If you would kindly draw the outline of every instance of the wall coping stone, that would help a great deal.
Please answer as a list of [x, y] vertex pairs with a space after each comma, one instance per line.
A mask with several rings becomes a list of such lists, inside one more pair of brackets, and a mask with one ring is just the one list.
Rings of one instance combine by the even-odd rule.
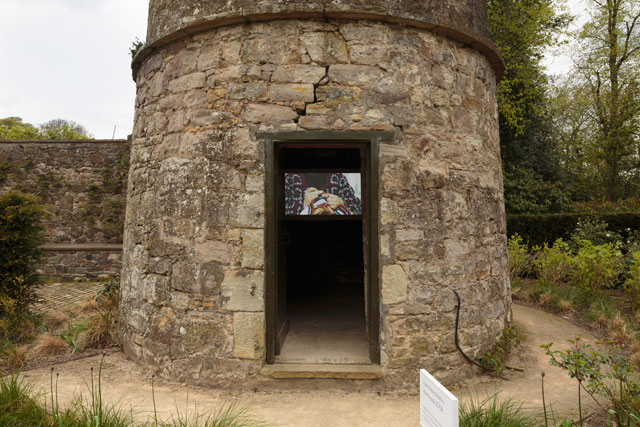
[[0, 144], [63, 144], [74, 143], [81, 144], [79, 143], [102, 144], [125, 144], [130, 141], [127, 139], [72, 139], [50, 140], [14, 140], [0, 139]]
[[46, 244], [41, 247], [45, 251], [67, 252], [88, 251], [122, 251], [122, 242], [117, 244]]
[[[488, 60], [495, 72], [497, 81], [500, 81], [504, 73], [504, 62], [495, 44], [485, 35], [468, 30], [454, 27], [455, 23], [439, 21], [437, 18], [420, 14], [403, 14], [391, 9], [360, 8], [348, 6], [341, 10], [323, 5], [309, 6], [309, 10], [296, 10], [295, 4], [290, 7], [282, 5], [279, 11], [266, 13], [258, 7], [244, 9], [240, 7], [204, 16], [200, 14], [193, 19], [174, 22], [165, 25], [164, 32], [156, 34], [149, 32], [147, 41], [132, 60], [132, 74], [134, 82], [143, 62], [161, 48], [185, 37], [208, 30], [230, 25], [270, 21], [281, 19], [321, 19], [366, 20], [379, 21], [394, 24], [401, 24], [431, 31], [460, 42], [481, 52]], [[155, 22], [155, 11], [153, 1], [150, 8], [150, 27], [167, 23]]]

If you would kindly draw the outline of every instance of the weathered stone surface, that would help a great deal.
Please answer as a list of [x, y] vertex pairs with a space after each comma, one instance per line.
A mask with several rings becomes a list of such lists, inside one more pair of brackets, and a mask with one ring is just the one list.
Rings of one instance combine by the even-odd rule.
[[179, 92], [184, 92], [188, 90], [200, 88], [204, 87], [206, 83], [206, 75], [203, 73], [194, 73], [179, 77], [169, 82], [168, 87], [170, 91], [174, 93]]
[[262, 269], [264, 265], [264, 230], [260, 229], [252, 230], [247, 229], [242, 231], [242, 265], [244, 268], [255, 269]]
[[381, 291], [383, 304], [393, 304], [406, 301], [408, 284], [406, 275], [402, 267], [398, 265], [390, 265], [388, 266], [384, 266], [382, 272]]
[[220, 241], [206, 241], [195, 245], [197, 259], [202, 262], [215, 261], [219, 262], [224, 265], [228, 265], [232, 262], [233, 249], [233, 245], [229, 243]]
[[330, 124], [325, 116], [320, 115], [318, 116], [304, 116], [299, 119], [299, 126], [305, 129], [310, 130], [317, 130], [330, 129], [331, 125]]
[[223, 308], [230, 311], [264, 311], [264, 301], [263, 297], [264, 283], [264, 275], [261, 271], [241, 270], [233, 270], [227, 272], [222, 283], [222, 296], [227, 300], [223, 304]]
[[286, 102], [299, 101], [307, 103], [314, 101], [315, 94], [314, 93], [314, 86], [311, 84], [272, 84], [269, 88], [269, 98], [273, 101], [284, 101]]
[[326, 75], [326, 71], [324, 67], [305, 65], [283, 65], [276, 68], [271, 78], [273, 82], [294, 83], [298, 83], [317, 84]]
[[277, 105], [263, 104], [249, 104], [244, 115], [245, 120], [253, 123], [289, 121], [298, 117], [298, 114], [294, 111], [291, 108]]
[[264, 353], [264, 338], [265, 334], [264, 323], [264, 313], [236, 312], [233, 318], [234, 330], [233, 328], [234, 338], [233, 356], [242, 359], [260, 359]]
[[365, 85], [369, 85], [373, 86], [374, 82], [378, 83], [383, 76], [383, 72], [375, 67], [362, 65], [341, 64], [330, 66], [328, 74], [330, 81], [340, 84], [360, 86]]

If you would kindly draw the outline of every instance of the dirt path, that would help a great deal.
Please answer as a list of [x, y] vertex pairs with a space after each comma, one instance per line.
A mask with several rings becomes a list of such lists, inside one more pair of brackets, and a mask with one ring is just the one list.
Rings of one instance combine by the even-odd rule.
[[[330, 391], [250, 392], [242, 394], [184, 386], [180, 384], [159, 380], [154, 388], [159, 415], [165, 417], [175, 412], [177, 406], [183, 414], [188, 392], [190, 411], [196, 401], [200, 412], [214, 410], [227, 402], [235, 402], [250, 409], [253, 415], [273, 426], [315, 427], [320, 426], [344, 427], [363, 426], [415, 426], [419, 424], [419, 396], [380, 395], [366, 392], [353, 393]], [[470, 395], [482, 397], [500, 390], [500, 396], [509, 397], [516, 401], [524, 401], [523, 407], [541, 410], [540, 373], [544, 369], [548, 403], [552, 403], [555, 411], [564, 414], [575, 414], [577, 406], [576, 383], [558, 368], [550, 367], [540, 345], [553, 341], [561, 348], [566, 348], [566, 340], [581, 336], [587, 343], [596, 341], [589, 333], [560, 318], [526, 307], [514, 305], [514, 320], [525, 330], [528, 338], [510, 364], [525, 368], [525, 372], [514, 375], [507, 381], [486, 377], [475, 379], [454, 391], [464, 403]], [[137, 419], [145, 422], [153, 411], [150, 377], [136, 365], [126, 360], [120, 352], [106, 356], [103, 374], [103, 394], [105, 401], [133, 409]], [[75, 395], [86, 392], [92, 366], [97, 367], [99, 356], [55, 366], [60, 373], [58, 395], [60, 404], [65, 405]], [[33, 379], [44, 392], [49, 392], [49, 369], [39, 369], [24, 374]], [[593, 402], [586, 402], [593, 407]]]

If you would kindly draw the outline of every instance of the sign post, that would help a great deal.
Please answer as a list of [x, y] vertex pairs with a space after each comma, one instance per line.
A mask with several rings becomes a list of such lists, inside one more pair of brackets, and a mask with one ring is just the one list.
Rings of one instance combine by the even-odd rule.
[[459, 404], [458, 399], [425, 370], [421, 368], [420, 373], [420, 419], [421, 427], [459, 427]]

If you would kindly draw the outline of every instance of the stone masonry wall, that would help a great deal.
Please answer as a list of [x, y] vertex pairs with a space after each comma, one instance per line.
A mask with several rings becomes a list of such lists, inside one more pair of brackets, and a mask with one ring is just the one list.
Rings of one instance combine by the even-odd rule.
[[[122, 243], [130, 144], [125, 140], [71, 140], [67, 141], [0, 141], [0, 192], [18, 190], [36, 195], [47, 208], [48, 216], [45, 222], [47, 244], [43, 274], [64, 278], [90, 276], [101, 274], [117, 275], [121, 254], [117, 244]], [[96, 252], [79, 246], [76, 256], [68, 245], [88, 245], [108, 245]], [[56, 245], [66, 245], [65, 256], [57, 253]], [[102, 259], [106, 250], [114, 260]]]
[[173, 379], [211, 385], [232, 385], [239, 380], [256, 379], [265, 360], [264, 277], [264, 146], [255, 136], [257, 131], [358, 130], [394, 130], [395, 139], [381, 144], [380, 195], [381, 360], [384, 384], [393, 387], [415, 387], [417, 367], [425, 367], [446, 383], [458, 381], [472, 370], [454, 346], [455, 290], [461, 294], [460, 343], [471, 357], [479, 357], [495, 343], [509, 317], [510, 304], [494, 71], [482, 53], [430, 31], [370, 21], [315, 21], [281, 20], [223, 27], [202, 32], [157, 49], [141, 64], [137, 74], [137, 99], [125, 230], [121, 304], [122, 337], [126, 354]]
[[67, 246], [61, 245], [45, 246], [45, 262], [40, 271], [44, 276], [59, 278], [62, 282], [70, 281], [76, 278], [93, 277], [119, 277], [122, 265], [122, 246], [117, 244], [115, 245], [100, 245], [99, 247], [88, 245], [71, 245]]

